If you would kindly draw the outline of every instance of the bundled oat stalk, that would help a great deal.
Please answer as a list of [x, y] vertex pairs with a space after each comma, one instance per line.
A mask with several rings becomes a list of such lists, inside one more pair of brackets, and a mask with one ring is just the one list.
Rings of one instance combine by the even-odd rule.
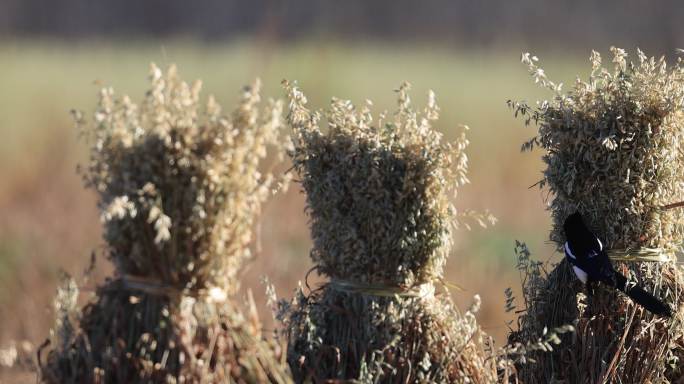
[[452, 383], [457, 382], [490, 383], [497, 379], [497, 361], [483, 343], [485, 337], [474, 317], [479, 305], [479, 297], [467, 312], [460, 313], [446, 293], [435, 293], [435, 286], [441, 281], [453, 231], [467, 217], [484, 223], [495, 220], [488, 214], [479, 214], [469, 211], [457, 212], [450, 200], [458, 187], [468, 182], [465, 132], [454, 142], [448, 142], [431, 125], [439, 116], [433, 92], [423, 113], [413, 110], [408, 94], [409, 84], [403, 84], [398, 91], [398, 109], [394, 116], [380, 115], [376, 121], [370, 113], [371, 102], [358, 109], [348, 101], [333, 99], [327, 114], [327, 131], [320, 129], [321, 114], [307, 110], [307, 99], [296, 86], [286, 83], [290, 103], [288, 121], [293, 130], [295, 146], [291, 156], [306, 194], [314, 246], [310, 254], [318, 271], [329, 278], [329, 282], [307, 295], [301, 288], [293, 301], [284, 305], [281, 315], [288, 332], [288, 359], [296, 381], [356, 380], [366, 383]]
[[600, 55], [593, 51], [591, 57], [592, 71], [588, 81], [578, 80], [568, 93], [561, 93], [561, 87], [548, 79], [534, 57], [524, 54], [523, 59], [537, 83], [554, 91], [554, 98], [533, 108], [523, 103], [513, 104], [516, 114], [521, 114], [527, 124], [535, 123], [540, 133], [522, 147], [525, 151], [540, 146], [544, 151], [543, 160], [546, 166], [540, 186], [547, 187], [553, 197], [549, 206], [554, 223], [550, 238], [561, 248], [564, 242], [563, 220], [574, 211], [580, 211], [590, 227], [602, 240], [618, 270], [674, 308], [672, 320], [655, 317], [613, 289], [599, 286], [592, 294], [585, 294], [567, 262], [563, 261], [548, 274], [539, 274], [523, 286], [528, 309], [519, 321], [520, 329], [512, 338], [529, 337], [544, 328], [574, 322], [577, 332], [573, 339], [551, 354], [538, 355], [536, 364], [523, 365], [523, 380], [532, 383], [545, 383], [554, 380], [576, 383], [649, 382], [666, 383], [675, 382], [684, 376], [684, 332], [682, 307], [684, 282], [677, 260], [684, 238], [684, 211], [664, 209], [670, 203], [684, 199], [684, 117], [684, 66], [680, 59], [673, 67], [668, 67], [664, 58], [657, 60], [637, 51], [637, 62], [628, 61], [624, 50], [612, 47], [614, 70], [603, 69]]
[[[78, 327], [70, 325], [76, 298], [72, 289], [62, 289], [58, 298], [58, 328], [42, 371], [43, 381], [53, 383], [79, 382], [138, 383], [290, 382], [288, 368], [277, 357], [273, 346], [263, 341], [257, 316], [243, 316], [230, 297], [238, 288], [238, 270], [249, 257], [253, 225], [275, 181], [271, 173], [261, 174], [260, 168], [270, 149], [283, 154], [279, 132], [282, 125], [282, 102], [271, 101], [260, 111], [259, 82], [245, 88], [238, 106], [229, 116], [223, 115], [217, 102], [211, 96], [205, 104], [200, 102], [201, 83], [188, 84], [182, 81], [172, 65], [166, 73], [151, 65], [151, 87], [139, 107], [126, 96], [116, 97], [110, 88], [103, 88], [94, 118], [94, 126], [83, 131], [92, 142], [89, 162], [83, 173], [86, 185], [98, 192], [108, 256], [115, 266], [115, 276], [97, 289], [97, 297], [78, 314]], [[81, 126], [89, 126], [78, 115]]]

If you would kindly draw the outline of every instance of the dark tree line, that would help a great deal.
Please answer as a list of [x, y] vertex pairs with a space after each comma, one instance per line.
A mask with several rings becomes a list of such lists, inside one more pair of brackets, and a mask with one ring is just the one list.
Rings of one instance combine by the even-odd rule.
[[378, 39], [432, 41], [461, 44], [484, 45], [516, 40], [537, 44], [545, 42], [563, 48], [599, 46], [614, 44], [663, 50], [684, 45], [684, 3], [678, 0], [645, 1], [641, 0], [576, 0], [572, 1], [522, 0], [213, 0], [0, 0], [0, 34], [4, 36], [45, 36], [69, 38], [148, 36], [157, 37], [188, 35], [209, 40], [227, 40], [244, 35], [262, 34], [279, 39], [290, 39], [309, 35], [353, 39], [369, 37]]

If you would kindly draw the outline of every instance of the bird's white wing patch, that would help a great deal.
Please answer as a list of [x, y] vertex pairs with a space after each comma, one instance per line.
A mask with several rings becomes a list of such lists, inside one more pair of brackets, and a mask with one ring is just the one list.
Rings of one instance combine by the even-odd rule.
[[581, 269], [575, 266], [573, 266], [573, 270], [578, 278], [582, 281], [582, 283], [586, 284], [588, 276], [586, 272], [585, 272]]
[[566, 255], [574, 259], [576, 259], [575, 255], [574, 255], [570, 249], [568, 242], [567, 241], [564, 245]]
[[599, 245], [599, 251], [602, 251], [603, 250], [603, 246], [602, 243], [598, 237], [596, 239]]
[[[588, 274], [578, 267], [577, 266], [573, 266], [573, 270], [577, 277], [579, 279], [583, 282], [582, 283], [586, 284], [588, 276]], [[565, 255], [573, 259], [576, 259], [576, 257], [572, 252], [569, 246], [568, 242], [564, 243]]]

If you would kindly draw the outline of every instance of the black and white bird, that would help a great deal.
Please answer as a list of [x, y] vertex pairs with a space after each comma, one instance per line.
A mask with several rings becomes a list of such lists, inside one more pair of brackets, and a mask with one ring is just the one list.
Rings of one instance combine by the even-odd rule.
[[580, 213], [576, 212], [565, 219], [564, 230], [567, 240], [564, 246], [566, 259], [571, 265], [577, 277], [585, 284], [590, 284], [594, 282], [601, 282], [622, 291], [635, 302], [656, 315], [671, 317], [671, 309], [661, 301], [640, 287], [632, 284], [628, 286], [626, 277], [614, 269], [601, 241], [587, 228]]

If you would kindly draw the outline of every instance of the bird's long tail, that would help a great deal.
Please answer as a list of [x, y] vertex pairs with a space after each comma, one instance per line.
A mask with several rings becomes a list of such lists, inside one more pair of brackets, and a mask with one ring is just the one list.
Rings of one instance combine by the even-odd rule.
[[619, 272], [615, 271], [615, 280], [616, 288], [623, 292], [635, 302], [654, 314], [662, 316], [670, 317], [672, 316], [671, 309], [664, 303], [639, 286], [635, 285], [627, 286], [627, 278]]

